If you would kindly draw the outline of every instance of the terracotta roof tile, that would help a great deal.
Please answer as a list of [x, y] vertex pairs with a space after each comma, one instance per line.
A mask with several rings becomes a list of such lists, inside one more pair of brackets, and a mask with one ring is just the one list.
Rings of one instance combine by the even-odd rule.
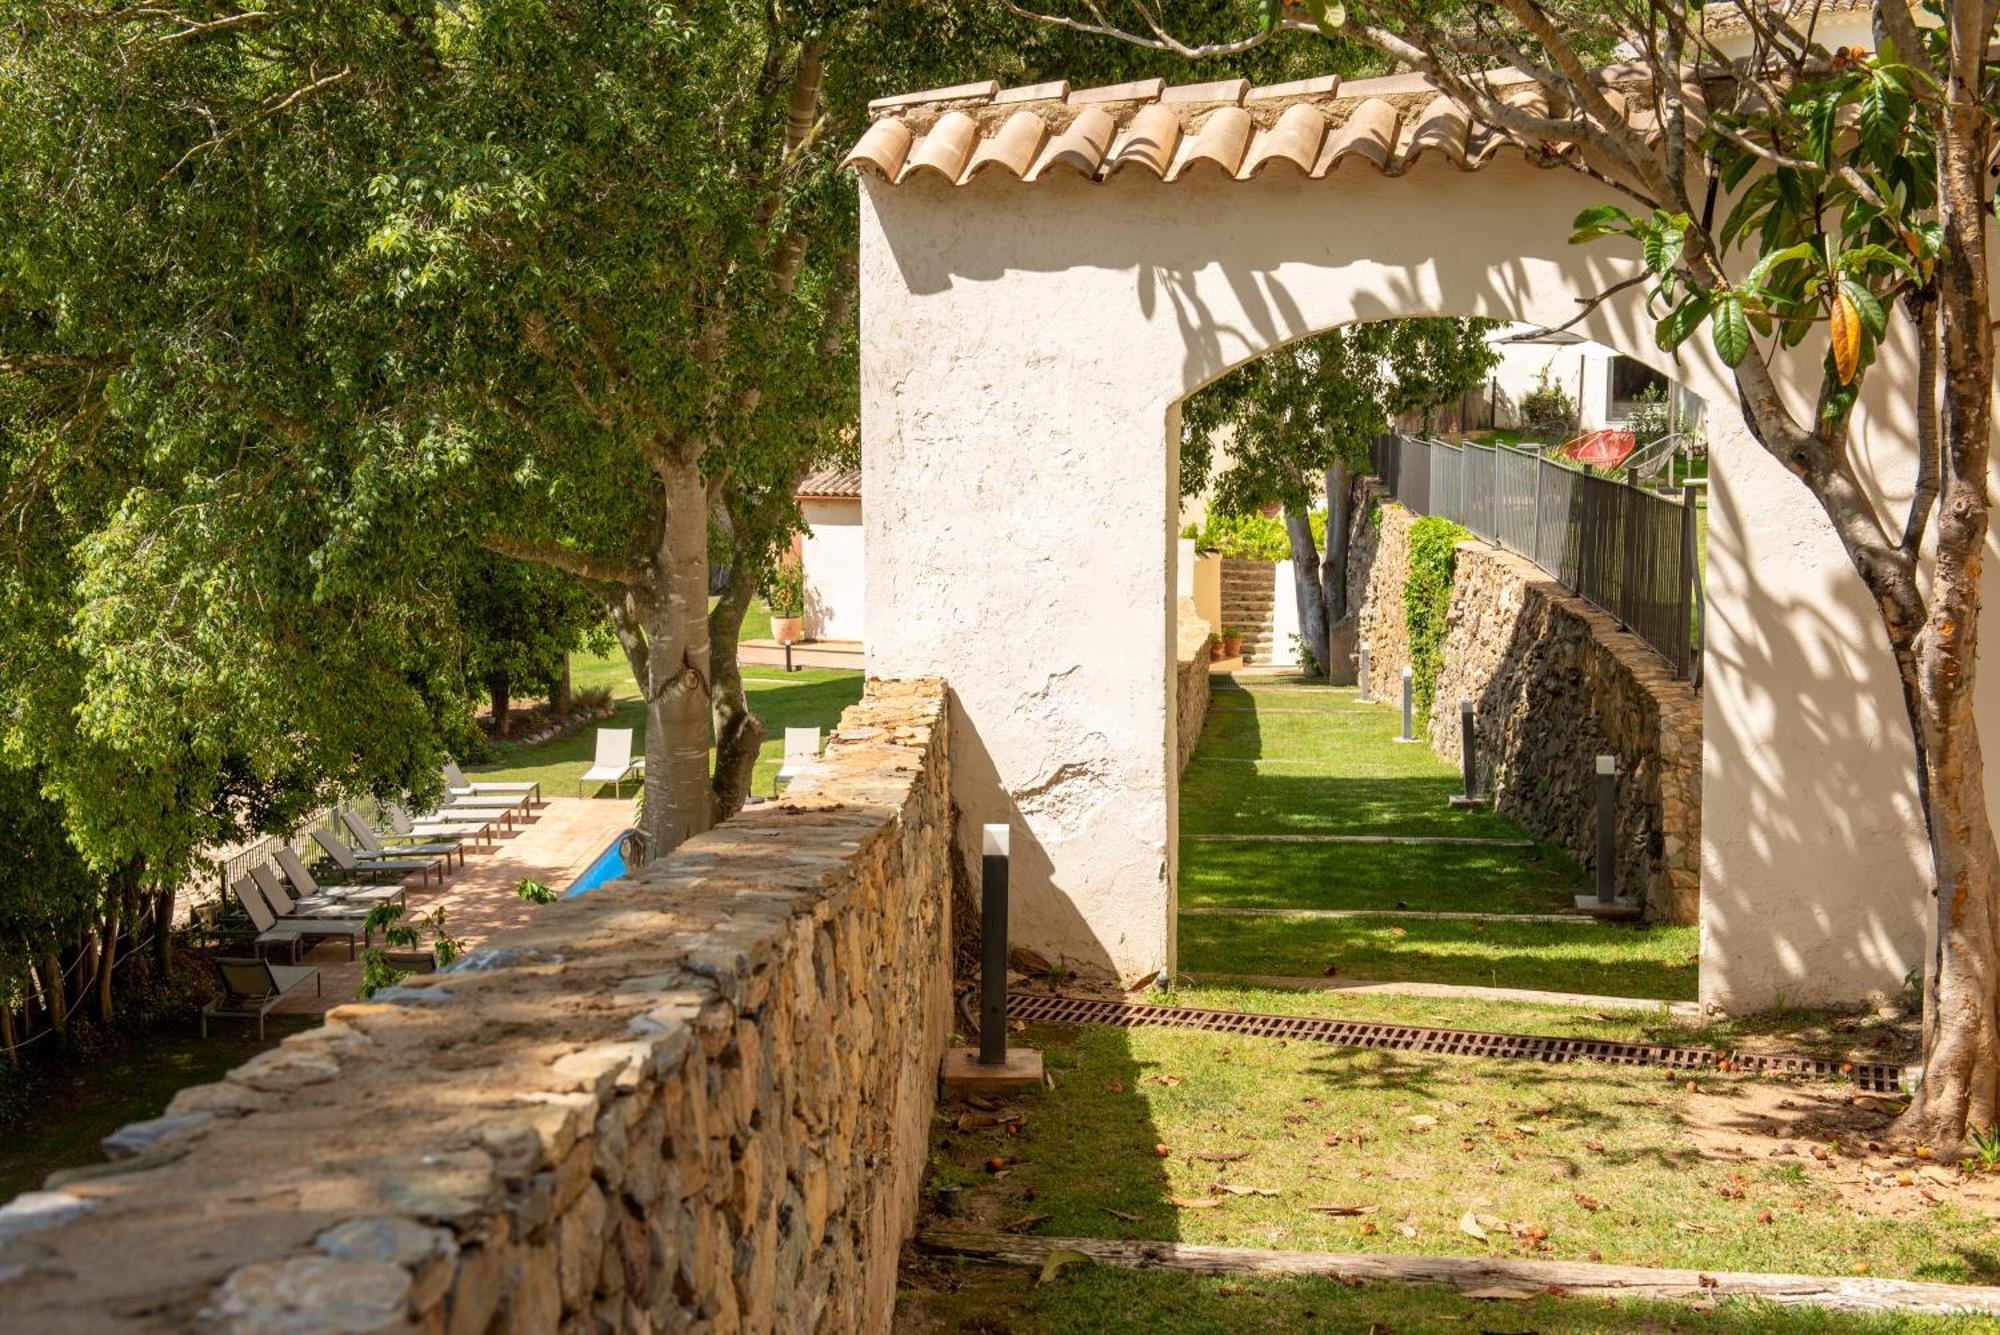
[[[878, 118], [842, 162], [899, 183], [921, 173], [963, 184], [977, 176], [1004, 173], [1032, 183], [1056, 171], [1100, 182], [1132, 166], [1169, 183], [1193, 172], [1246, 180], [1282, 163], [1306, 177], [1322, 178], [1353, 157], [1386, 175], [1400, 175], [1428, 154], [1437, 154], [1464, 170], [1478, 169], [1507, 147], [1539, 165], [1553, 165], [1571, 145], [1526, 143], [1508, 133], [1475, 127], [1469, 113], [1420, 75], [1399, 75], [1346, 83], [1332, 75], [1262, 87], [1236, 79], [1168, 87], [1159, 78], [1079, 90], [1058, 81], [1000, 92], [990, 80], [875, 101]], [[1546, 111], [1544, 92], [1518, 75], [1495, 75], [1495, 86], [1506, 100]], [[1601, 72], [1610, 91], [1641, 72], [1614, 69]]]
[[794, 497], [802, 499], [844, 499], [861, 497], [862, 474], [858, 468], [833, 467], [820, 470], [805, 478], [794, 491]]

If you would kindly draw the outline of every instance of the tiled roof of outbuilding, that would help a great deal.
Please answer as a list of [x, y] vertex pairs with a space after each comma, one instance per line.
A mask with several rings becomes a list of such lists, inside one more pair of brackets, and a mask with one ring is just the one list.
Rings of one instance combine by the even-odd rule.
[[[1765, 0], [1753, 0], [1754, 9], [1767, 21], [1766, 26], [1782, 18], [1795, 28], [1803, 29], [1816, 20], [1836, 15], [1860, 13], [1870, 10], [1873, 0], [1783, 0], [1779, 4]], [[1703, 31], [1711, 35], [1750, 32], [1751, 26], [1742, 4], [1725, 2], [1705, 5], [1701, 11]]]
[[[1539, 165], [1553, 165], [1574, 148], [1565, 143], [1530, 143], [1475, 123], [1468, 110], [1419, 74], [1343, 83], [1336, 75], [1258, 88], [1241, 79], [1171, 87], [1158, 79], [1076, 91], [1059, 82], [1002, 90], [992, 80], [880, 99], [870, 105], [877, 118], [842, 163], [898, 183], [927, 174], [961, 185], [991, 170], [1031, 182], [1060, 172], [1100, 181], [1135, 167], [1168, 182], [1203, 173], [1244, 181], [1280, 163], [1309, 178], [1323, 177], [1349, 159], [1359, 159], [1386, 175], [1399, 175], [1430, 152], [1465, 170], [1478, 169], [1508, 147]], [[1503, 99], [1546, 113], [1544, 91], [1519, 75], [1495, 75], [1493, 85]], [[1621, 98], [1618, 75], [1640, 71], [1600, 71], [1614, 99]], [[1650, 108], [1634, 105], [1634, 123], [1651, 119]]]
[[861, 495], [861, 471], [857, 468], [836, 468], [821, 469], [805, 478], [794, 491], [795, 497], [803, 499], [858, 499]]

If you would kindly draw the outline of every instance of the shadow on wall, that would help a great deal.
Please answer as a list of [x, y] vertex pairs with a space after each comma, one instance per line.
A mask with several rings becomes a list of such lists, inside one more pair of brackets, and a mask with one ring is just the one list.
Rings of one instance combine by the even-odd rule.
[[[1855, 1000], [1825, 995], [1816, 981], [1830, 971], [1873, 976], [1883, 995], [1898, 995], [1910, 970], [1921, 966], [1932, 896], [1917, 889], [1930, 886], [1930, 872], [1908, 832], [1924, 828], [1914, 789], [1914, 748], [1901, 714], [1869, 718], [1866, 674], [1875, 659], [1831, 621], [1822, 607], [1796, 589], [1774, 588], [1761, 579], [1758, 562], [1740, 563], [1748, 594], [1735, 606], [1711, 605], [1708, 622], [1729, 632], [1709, 638], [1709, 672], [1722, 665], [1740, 682], [1760, 688], [1727, 711], [1711, 696], [1703, 703], [1709, 799], [1747, 803], [1747, 846], [1730, 849], [1734, 879], [1723, 885], [1704, 875], [1704, 959], [1725, 953], [1740, 984], [1733, 989], [1745, 1005]], [[1812, 918], [1813, 931], [1770, 932], [1759, 900], [1765, 883], [1787, 874], [1787, 862], [1808, 851], [1820, 862], [1829, 846], [1849, 853], [1877, 893], [1823, 904]], [[1767, 768], [1773, 757], [1759, 751], [1758, 731], [1774, 727], [1810, 744], [1788, 752], [1800, 761], [1781, 772], [1759, 774], [1759, 767], [1733, 763], [1723, 770], [1713, 758], [1755, 756]], [[1836, 766], [1814, 766], [1810, 756], [1862, 747], [1877, 755], [1876, 788], [1863, 792]], [[1727, 510], [1730, 531], [1741, 532], [1744, 524], [1726, 487], [1711, 495], [1711, 505]], [[1761, 626], [1783, 625], [1786, 637], [1774, 644], [1758, 633]], [[1705, 977], [1704, 1000], [1733, 1010], [1730, 995], [1710, 995]]]
[[[1119, 970], [1110, 949], [1058, 879], [1054, 863], [1002, 779], [972, 716], [952, 691], [950, 701], [952, 761], [960, 859], [967, 871], [969, 894], [960, 900], [954, 946], [962, 958], [977, 959], [980, 943], [978, 868], [981, 864], [981, 825], [1004, 822], [1010, 829], [1010, 942], [1016, 946], [1028, 945], [1050, 965], [1088, 976], [1117, 978]], [[966, 793], [979, 793], [991, 804], [970, 811], [962, 804]]]

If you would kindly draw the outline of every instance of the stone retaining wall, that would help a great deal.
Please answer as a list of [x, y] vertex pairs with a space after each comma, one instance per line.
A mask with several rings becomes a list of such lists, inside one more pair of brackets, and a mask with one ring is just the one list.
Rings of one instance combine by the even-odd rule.
[[[1570, 594], [1529, 561], [1483, 542], [1460, 543], [1429, 740], [1434, 753], [1456, 765], [1460, 755], [1459, 699], [1474, 700], [1482, 786], [1495, 797], [1497, 809], [1529, 831], [1564, 848], [1595, 876], [1593, 763], [1599, 753], [1618, 757], [1618, 883], [1621, 893], [1642, 890], [1650, 919], [1692, 923], [1699, 917], [1701, 738], [1700, 697], [1655, 654], [1608, 616]], [[1392, 503], [1379, 506], [1379, 523], [1359, 507], [1350, 582], [1361, 602], [1361, 633], [1371, 640], [1373, 687], [1385, 700], [1399, 700], [1401, 670], [1409, 655], [1402, 589], [1408, 573], [1409, 511]]]
[[1192, 598], [1182, 598], [1178, 602], [1176, 660], [1177, 696], [1177, 772], [1184, 773], [1202, 731], [1210, 702], [1210, 653], [1208, 638], [1214, 628], [1196, 612]]
[[543, 909], [530, 926], [495, 938], [460, 967], [331, 1011], [325, 1024], [238, 1068], [223, 1081], [182, 1091], [162, 1119], [125, 1128], [108, 1143], [121, 1162], [61, 1180], [0, 1210], [0, 1310], [16, 1330], [485, 1331], [887, 1330], [894, 1301], [897, 1250], [911, 1227], [949, 1013], [947, 955], [952, 836], [943, 685], [875, 683], [783, 802], [756, 807], [637, 875]]

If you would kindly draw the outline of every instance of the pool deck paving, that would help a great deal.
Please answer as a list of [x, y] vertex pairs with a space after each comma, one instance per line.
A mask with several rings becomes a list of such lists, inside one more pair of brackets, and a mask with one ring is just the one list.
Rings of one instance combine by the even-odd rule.
[[[543, 907], [520, 901], [515, 888], [525, 877], [541, 881], [561, 894], [606, 848], [615, 837], [631, 825], [634, 803], [630, 800], [550, 797], [511, 838], [503, 838], [494, 850], [474, 853], [440, 885], [411, 886], [408, 906], [413, 917], [443, 906], [447, 916], [446, 930], [469, 949], [495, 933], [523, 924]], [[357, 997], [361, 974], [360, 959], [349, 960], [345, 943], [321, 943], [301, 960], [321, 970], [319, 995], [309, 987], [287, 997], [275, 1009], [275, 1013], [320, 1013]]]

